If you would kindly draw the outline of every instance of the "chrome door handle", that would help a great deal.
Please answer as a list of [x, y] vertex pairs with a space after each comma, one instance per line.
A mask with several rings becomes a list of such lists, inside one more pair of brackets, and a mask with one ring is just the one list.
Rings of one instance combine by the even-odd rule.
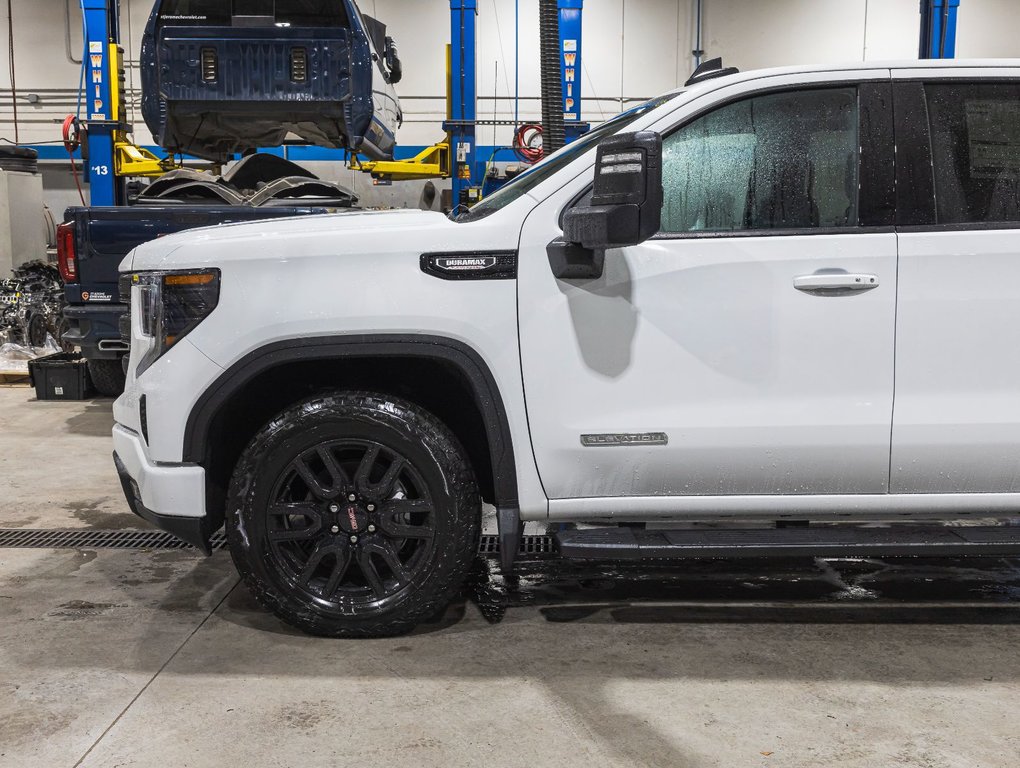
[[818, 273], [795, 277], [793, 282], [795, 289], [805, 292], [821, 295], [849, 295], [866, 291], [876, 288], [879, 284], [878, 277], [873, 274], [837, 272], [839, 273]]

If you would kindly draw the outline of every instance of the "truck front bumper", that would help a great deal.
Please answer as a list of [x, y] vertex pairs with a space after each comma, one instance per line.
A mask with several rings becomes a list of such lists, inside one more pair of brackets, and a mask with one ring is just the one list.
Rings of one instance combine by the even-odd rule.
[[179, 464], [155, 464], [148, 459], [141, 436], [118, 424], [113, 428], [114, 452], [113, 457], [127, 501], [133, 513], [201, 550], [206, 554], [211, 554], [209, 522], [205, 510], [205, 470], [199, 466]]

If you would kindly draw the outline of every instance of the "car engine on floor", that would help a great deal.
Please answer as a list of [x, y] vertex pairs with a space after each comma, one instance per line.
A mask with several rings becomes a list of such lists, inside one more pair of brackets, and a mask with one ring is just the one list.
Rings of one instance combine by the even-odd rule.
[[12, 343], [33, 347], [44, 347], [50, 336], [58, 346], [66, 323], [62, 314], [65, 301], [63, 293], [63, 283], [56, 267], [36, 260], [15, 269], [13, 277], [0, 280], [0, 344]]

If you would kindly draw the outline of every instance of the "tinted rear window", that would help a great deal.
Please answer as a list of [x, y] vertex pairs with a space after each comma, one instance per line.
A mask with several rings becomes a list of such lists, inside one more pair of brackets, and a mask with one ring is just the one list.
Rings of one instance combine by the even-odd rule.
[[926, 85], [939, 223], [1020, 222], [1020, 85], [1013, 83], [932, 83]]
[[215, 26], [248, 25], [254, 20], [260, 19], [269, 24], [309, 27], [350, 27], [345, 7], [341, 0], [164, 0], [160, 8], [159, 19], [162, 26]]

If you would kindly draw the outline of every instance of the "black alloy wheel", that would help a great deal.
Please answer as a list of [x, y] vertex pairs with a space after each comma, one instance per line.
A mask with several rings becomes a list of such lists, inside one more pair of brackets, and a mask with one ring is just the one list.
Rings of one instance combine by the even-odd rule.
[[427, 565], [436, 538], [433, 524], [434, 506], [425, 483], [406, 457], [375, 442], [363, 440], [341, 440], [318, 445], [295, 458], [276, 484], [269, 512], [268, 542], [275, 566], [310, 599], [322, 600], [343, 612], [355, 612], [359, 606], [381, 606], [413, 583]]
[[387, 396], [358, 392], [325, 395], [298, 404], [281, 413], [257, 434], [241, 457], [232, 481], [227, 512], [227, 535], [234, 561], [256, 599], [290, 623], [310, 633], [335, 636], [382, 636], [406, 632], [447, 605], [458, 592], [478, 548], [480, 502], [473, 473], [456, 438], [442, 422], [414, 404]]

